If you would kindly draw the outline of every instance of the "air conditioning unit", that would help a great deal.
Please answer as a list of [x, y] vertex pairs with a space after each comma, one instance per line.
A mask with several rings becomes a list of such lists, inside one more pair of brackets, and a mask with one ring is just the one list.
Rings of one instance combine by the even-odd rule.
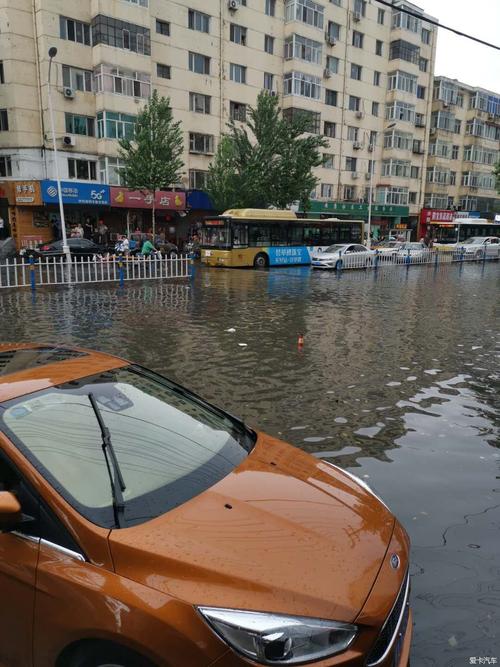
[[64, 146], [74, 146], [76, 145], [76, 141], [74, 136], [70, 135], [66, 135], [62, 137], [62, 142]]
[[75, 90], [70, 87], [65, 86], [63, 89], [63, 94], [65, 98], [70, 99], [74, 99], [75, 95]]
[[361, 12], [357, 11], [354, 11], [353, 14], [353, 19], [355, 22], [359, 22], [360, 21], [362, 17]]
[[324, 78], [330, 78], [332, 74], [330, 70], [331, 69], [325, 68], [323, 74]]
[[352, 172], [351, 174], [351, 178], [354, 179], [358, 179], [359, 177], [359, 176], [358, 172]]
[[373, 152], [374, 150], [374, 146], [371, 142], [368, 146], [368, 150], [369, 152]]
[[443, 106], [444, 108], [448, 108], [449, 104], [448, 102], [443, 102]]
[[336, 42], [336, 39], [327, 32], [326, 34], [325, 32], [325, 40], [327, 44], [328, 45], [332, 47], [335, 46]]
[[359, 119], [362, 119], [364, 116], [364, 112], [360, 110], [359, 110], [355, 112], [355, 117]]
[[358, 141], [354, 141], [353, 144], [353, 149], [358, 150], [362, 148], [363, 146], [362, 142]]
[[228, 9], [231, 11], [236, 11], [239, 7], [239, 0], [228, 0]]

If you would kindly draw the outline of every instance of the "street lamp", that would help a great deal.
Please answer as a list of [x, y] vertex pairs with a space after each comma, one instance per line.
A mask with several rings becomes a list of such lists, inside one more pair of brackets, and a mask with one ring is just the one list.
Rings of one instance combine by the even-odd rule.
[[61, 182], [59, 172], [56, 139], [54, 119], [51, 94], [51, 71], [53, 58], [57, 55], [57, 47], [51, 47], [48, 52], [49, 58], [48, 81], [48, 103], [53, 145], [55, 172], [55, 176], [57, 184], [58, 196], [61, 224], [62, 241], [63, 245], [62, 249], [67, 262], [71, 262], [71, 257], [67, 239], [64, 212], [62, 193]]
[[[368, 219], [367, 224], [367, 247], [371, 249], [371, 229], [372, 207], [373, 183], [373, 175], [374, 171], [375, 159], [372, 159], [371, 162], [370, 174], [369, 191]], [[384, 132], [396, 126], [396, 123], [392, 123], [384, 128]], [[376, 145], [376, 137], [373, 143], [374, 149]]]

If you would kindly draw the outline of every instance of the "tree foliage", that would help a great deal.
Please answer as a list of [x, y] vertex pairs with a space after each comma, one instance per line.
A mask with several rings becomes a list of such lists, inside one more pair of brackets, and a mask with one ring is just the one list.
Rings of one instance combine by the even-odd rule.
[[283, 208], [298, 200], [306, 207], [310, 193], [319, 180], [312, 174], [312, 168], [320, 165], [323, 161], [319, 149], [328, 145], [324, 138], [314, 134], [309, 134], [311, 119], [307, 114], [299, 114], [290, 119], [282, 117], [277, 98], [264, 91], [259, 94], [256, 107], [249, 109], [247, 121], [241, 125], [232, 120], [228, 125], [228, 131], [219, 144], [215, 157], [209, 168], [207, 190], [217, 210], [234, 207], [248, 207], [265, 208], [272, 206]]
[[125, 138], [119, 141], [119, 156], [123, 161], [122, 182], [125, 187], [144, 192], [151, 192], [153, 196], [153, 235], [155, 231], [155, 216], [154, 197], [157, 192], [168, 188], [180, 180], [184, 164], [182, 159], [183, 141], [181, 123], [174, 121], [169, 98], [160, 97], [156, 89], [148, 103], [137, 116], [134, 137], [130, 139]]

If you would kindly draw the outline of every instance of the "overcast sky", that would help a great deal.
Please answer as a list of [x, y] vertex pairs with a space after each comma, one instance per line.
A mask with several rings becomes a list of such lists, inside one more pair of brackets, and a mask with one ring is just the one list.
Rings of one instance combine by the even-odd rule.
[[[457, 79], [464, 83], [489, 89], [500, 94], [500, 51], [486, 47], [440, 28], [438, 38], [435, 74]], [[500, 45], [500, 0], [414, 0], [415, 4], [444, 24], [494, 44]]]

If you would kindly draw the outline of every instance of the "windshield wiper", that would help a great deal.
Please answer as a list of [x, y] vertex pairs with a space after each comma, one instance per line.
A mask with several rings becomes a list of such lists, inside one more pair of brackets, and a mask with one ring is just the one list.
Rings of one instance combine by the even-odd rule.
[[[102, 415], [95, 398], [93, 394], [89, 392], [88, 396], [100, 428], [102, 439], [102, 447], [105, 458], [111, 485], [112, 492], [115, 521], [119, 528], [125, 527], [124, 516], [125, 504], [122, 493], [126, 487], [116, 455], [112, 443], [110, 433], [103, 420]], [[111, 470], [112, 465], [113, 471]]]

